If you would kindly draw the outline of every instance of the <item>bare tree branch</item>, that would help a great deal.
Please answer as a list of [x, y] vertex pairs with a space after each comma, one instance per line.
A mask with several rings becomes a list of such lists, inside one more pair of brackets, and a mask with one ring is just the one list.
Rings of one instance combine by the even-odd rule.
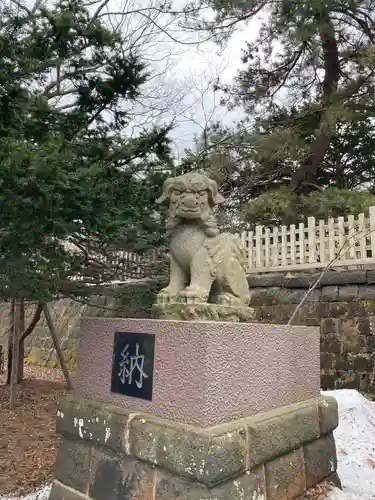
[[[303, 306], [310, 295], [319, 285], [322, 279], [326, 273], [332, 266], [340, 257], [345, 250], [345, 252], [351, 248], [356, 245], [359, 239], [365, 238], [375, 230], [371, 229], [363, 233], [358, 239], [358, 233], [346, 238], [345, 242], [342, 244], [334, 258], [332, 258], [325, 268], [321, 272], [318, 277], [310, 287], [300, 302], [295, 309], [287, 324], [287, 325], [291, 325], [296, 317], [301, 307]], [[350, 241], [354, 239], [355, 237], [355, 241], [351, 243]]]

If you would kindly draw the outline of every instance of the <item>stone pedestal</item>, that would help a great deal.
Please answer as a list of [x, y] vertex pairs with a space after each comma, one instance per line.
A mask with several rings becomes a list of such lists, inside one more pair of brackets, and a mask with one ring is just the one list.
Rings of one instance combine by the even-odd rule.
[[[142, 500], [285, 500], [300, 499], [308, 488], [327, 478], [336, 478], [336, 452], [332, 431], [337, 427], [337, 405], [335, 399], [319, 396], [319, 332], [317, 328], [235, 323], [95, 318], [82, 319], [75, 393], [61, 399], [57, 419], [57, 431], [61, 438], [58, 454], [55, 479], [50, 500], [123, 500], [132, 498]], [[115, 332], [146, 333], [155, 335], [155, 350], [152, 401], [110, 393], [114, 336]]]
[[189, 304], [178, 302], [170, 302], [166, 304], [154, 304], [152, 308], [152, 317], [156, 319], [169, 320], [198, 321], [210, 321], [233, 322], [244, 322], [248, 323], [254, 320], [254, 309], [247, 306], [235, 306], [206, 303], [201, 303]]

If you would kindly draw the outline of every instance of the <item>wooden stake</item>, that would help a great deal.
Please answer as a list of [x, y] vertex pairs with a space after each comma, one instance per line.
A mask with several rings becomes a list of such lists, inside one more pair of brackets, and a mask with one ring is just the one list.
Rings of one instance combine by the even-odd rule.
[[15, 301], [16, 300], [12, 299], [10, 304], [11, 304], [10, 308], [9, 317], [9, 324], [8, 345], [7, 347], [8, 351], [7, 374], [7, 384], [9, 385], [11, 384], [12, 350], [13, 337], [14, 327], [14, 319]]
[[22, 382], [24, 375], [24, 365], [25, 349], [24, 340], [22, 339], [22, 335], [25, 330], [25, 303], [24, 299], [20, 299], [20, 309], [19, 313], [20, 321], [20, 330], [18, 339], [19, 345], [18, 365], [17, 368], [17, 382], [18, 384]]
[[65, 378], [68, 389], [70, 390], [72, 389], [72, 385], [69, 372], [63, 356], [59, 342], [57, 333], [54, 325], [52, 319], [47, 303], [43, 303], [43, 312], [52, 338], [59, 362]]

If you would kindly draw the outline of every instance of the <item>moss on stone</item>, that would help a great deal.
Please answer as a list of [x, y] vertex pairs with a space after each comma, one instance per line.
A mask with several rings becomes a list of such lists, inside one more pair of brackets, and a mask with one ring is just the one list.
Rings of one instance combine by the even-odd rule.
[[[60, 399], [57, 423], [57, 432], [71, 439], [79, 439], [97, 446], [103, 446], [114, 451], [168, 471], [180, 477], [212, 487], [224, 481], [258, 465], [274, 459], [320, 437], [322, 428], [326, 432], [330, 432], [337, 423], [337, 408], [328, 398], [320, 397], [273, 410], [237, 421], [204, 429], [196, 426], [188, 426], [146, 414], [131, 415], [124, 410], [110, 405], [89, 400], [69, 393]], [[324, 406], [324, 419], [320, 427], [319, 403]]]

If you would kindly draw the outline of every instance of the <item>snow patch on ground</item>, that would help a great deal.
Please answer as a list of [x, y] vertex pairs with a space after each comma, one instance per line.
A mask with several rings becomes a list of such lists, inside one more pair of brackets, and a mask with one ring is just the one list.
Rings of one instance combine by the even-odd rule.
[[[371, 402], [354, 390], [324, 391], [323, 394], [335, 397], [338, 402], [340, 418], [339, 426], [335, 433], [339, 467], [338, 471], [343, 487], [343, 491], [336, 489], [329, 494], [329, 500], [375, 500], [375, 403]], [[0, 497], [0, 500], [48, 500], [51, 486], [47, 485], [36, 492], [21, 498], [7, 497]]]
[[0, 500], [48, 500], [51, 489], [51, 485], [46, 485], [39, 489], [35, 492], [27, 495], [23, 497], [20, 497], [16, 498], [13, 496], [0, 497]]
[[375, 403], [370, 401], [354, 390], [340, 390], [338, 391], [327, 391], [322, 394], [334, 396], [338, 402], [340, 419], [339, 426], [335, 432], [335, 436], [338, 458], [338, 471], [344, 491], [335, 490], [329, 495], [329, 500], [375, 500]]

